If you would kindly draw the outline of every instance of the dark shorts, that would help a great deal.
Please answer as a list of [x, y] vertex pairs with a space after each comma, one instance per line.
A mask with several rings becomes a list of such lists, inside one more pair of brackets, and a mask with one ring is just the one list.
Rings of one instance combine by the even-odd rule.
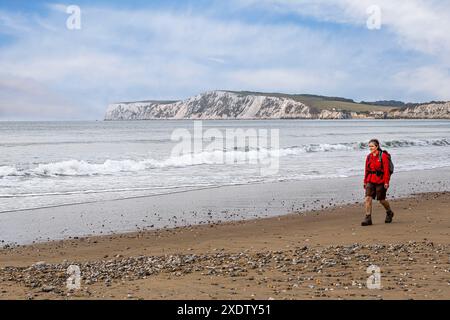
[[378, 184], [368, 183], [366, 186], [366, 190], [365, 197], [370, 196], [374, 199], [381, 200], [385, 200], [386, 198], [386, 194], [387, 190], [384, 186], [384, 184]]

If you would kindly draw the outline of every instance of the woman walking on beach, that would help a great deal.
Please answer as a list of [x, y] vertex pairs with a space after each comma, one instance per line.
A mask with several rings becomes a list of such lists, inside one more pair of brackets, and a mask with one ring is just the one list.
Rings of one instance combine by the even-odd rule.
[[366, 216], [360, 225], [365, 226], [372, 225], [371, 215], [372, 211], [372, 200], [377, 199], [383, 206], [386, 210], [386, 216], [385, 223], [391, 223], [394, 214], [390, 207], [389, 203], [386, 199], [386, 192], [389, 187], [390, 177], [390, 166], [389, 155], [385, 152], [381, 150], [379, 141], [376, 139], [371, 139], [369, 143], [370, 154], [367, 156], [365, 166], [364, 186], [365, 192], [365, 202]]

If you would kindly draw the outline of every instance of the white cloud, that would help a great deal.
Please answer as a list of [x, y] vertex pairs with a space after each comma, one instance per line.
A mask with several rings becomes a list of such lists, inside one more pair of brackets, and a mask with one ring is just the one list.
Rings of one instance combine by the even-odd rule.
[[373, 5], [379, 6], [381, 10], [382, 28], [386, 28], [397, 36], [399, 41], [406, 47], [425, 52], [444, 56], [441, 50], [450, 51], [450, 7], [450, 2], [441, 0], [411, 0], [403, 1], [381, 0], [239, 0], [240, 5], [248, 7], [258, 7], [282, 13], [295, 13], [302, 16], [308, 16], [324, 21], [346, 24], [358, 25], [365, 29], [368, 16], [366, 9]]
[[20, 14], [14, 13], [5, 12], [0, 10], [0, 34], [3, 33], [13, 35], [19, 35], [23, 33], [29, 32], [33, 29], [27, 25], [27, 19]]
[[[320, 21], [358, 26], [362, 29], [366, 27], [366, 23], [368, 16], [366, 9], [373, 5], [380, 6], [381, 13], [382, 30], [393, 35], [399, 46], [398, 49], [413, 50], [430, 56], [429, 62], [420, 66], [406, 65], [404, 70], [400, 71], [392, 70], [392, 74], [387, 74], [385, 78], [391, 81], [390, 85], [404, 91], [398, 93], [398, 97], [425, 99], [433, 99], [437, 96], [441, 99], [450, 100], [450, 86], [446, 86], [450, 81], [450, 75], [447, 71], [450, 67], [450, 14], [450, 2], [441, 0], [413, 0], [403, 1], [381, 0], [238, 0], [240, 7], [260, 8], [270, 11], [287, 14], [295, 14], [306, 17], [312, 17]], [[384, 66], [384, 63], [380, 63], [380, 68]], [[393, 55], [398, 54], [394, 50]], [[411, 81], [415, 78], [419, 81]]]
[[[275, 82], [286, 84], [275, 86], [280, 90], [302, 90], [301, 84], [310, 79], [299, 80], [300, 73], [296, 72], [295, 82], [289, 83], [283, 75], [292, 75], [292, 66], [311, 58], [303, 48], [319, 48], [329, 52], [334, 50], [328, 43], [326, 35], [293, 25], [277, 26], [244, 23], [237, 21], [222, 21], [202, 15], [147, 11], [122, 11], [100, 8], [82, 8], [84, 20], [82, 31], [68, 31], [64, 25], [57, 26], [61, 21], [61, 7], [57, 8], [45, 23], [36, 24], [41, 28], [34, 29], [16, 43], [0, 52], [0, 69], [19, 78], [27, 78], [54, 88], [55, 92], [65, 92], [79, 104], [86, 104], [101, 117], [101, 108], [109, 101], [155, 98], [183, 98], [205, 90], [228, 88], [245, 89], [249, 86], [271, 91]], [[252, 75], [244, 76], [242, 71], [268, 75], [269, 68], [273, 68], [269, 77], [262, 77], [258, 83], [251, 81]], [[315, 52], [315, 59], [325, 64], [335, 58]], [[102, 17], [101, 23], [96, 22], [98, 16]], [[263, 66], [265, 71], [258, 71]]]
[[0, 118], [5, 119], [14, 120], [19, 119], [23, 120], [52, 119], [64, 119], [68, 120], [83, 119], [82, 109], [68, 101], [62, 96], [53, 92], [39, 83], [30, 79], [18, 78], [11, 75], [0, 74]]
[[226, 63], [227, 62], [223, 59], [215, 57], [208, 57], [207, 59], [214, 62], [222, 64]]
[[[0, 20], [5, 32], [16, 36], [13, 42], [2, 47], [0, 54], [0, 82], [9, 78], [24, 79], [45, 88], [46, 94], [35, 94], [29, 87], [21, 93], [34, 101], [40, 99], [36, 105], [61, 107], [63, 116], [75, 106], [89, 118], [101, 118], [107, 103], [115, 101], [153, 99], [173, 99], [184, 98], [207, 90], [220, 89], [274, 91], [339, 95], [365, 100], [368, 96], [383, 99], [387, 93], [391, 99], [396, 97], [391, 88], [398, 88], [397, 97], [410, 97], [426, 99], [437, 97], [450, 99], [450, 90], [404, 81], [410, 71], [428, 67], [419, 59], [412, 59], [412, 64], [402, 60], [400, 51], [405, 48], [417, 50], [437, 59], [432, 63], [435, 69], [447, 65], [450, 42], [447, 33], [440, 30], [437, 18], [444, 18], [448, 12], [436, 12], [437, 8], [421, 1], [401, 2], [378, 1], [382, 7], [384, 24], [396, 37], [394, 41], [385, 34], [369, 33], [365, 30], [348, 36], [335, 33], [331, 30], [287, 22], [250, 22], [243, 19], [225, 19], [209, 11], [129, 10], [82, 6], [82, 30], [68, 31], [65, 25], [66, 14], [63, 5], [51, 5], [49, 15], [27, 17], [0, 11]], [[284, 1], [266, 0], [261, 2], [247, 1], [236, 6], [237, 12], [244, 6], [263, 6], [277, 14], [291, 10], [316, 19], [365, 26], [367, 1]], [[9, 86], [3, 85], [0, 109], [13, 104], [19, 110], [26, 110], [29, 101], [19, 98], [18, 91], [11, 90]], [[449, 76], [444, 73], [420, 72], [421, 79], [438, 76], [445, 84]], [[394, 56], [388, 56], [385, 52], [392, 52]], [[48, 101], [43, 96], [54, 97]]]
[[434, 94], [434, 100], [449, 100], [450, 76], [449, 69], [443, 69], [438, 66], [427, 66], [419, 68], [400, 72], [394, 75], [393, 78], [395, 85], [407, 96], [413, 97], [414, 96], [419, 96], [433, 92]]
[[317, 72], [311, 71], [306, 71], [303, 69], [291, 69], [274, 68], [270, 69], [246, 69], [232, 72], [228, 75], [230, 83], [237, 83], [236, 90], [240, 90], [239, 87], [257, 91], [275, 91], [295, 93], [299, 92], [318, 93], [326, 94], [320, 88], [326, 87], [329, 92], [336, 92], [340, 85], [338, 84], [345, 82], [348, 78], [346, 74], [338, 71], [332, 71], [318, 70]]

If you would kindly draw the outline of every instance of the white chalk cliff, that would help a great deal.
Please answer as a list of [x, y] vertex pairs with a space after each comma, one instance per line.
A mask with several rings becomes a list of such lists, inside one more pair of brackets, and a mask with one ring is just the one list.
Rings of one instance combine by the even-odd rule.
[[402, 109], [394, 110], [389, 113], [389, 118], [412, 119], [428, 119], [426, 118], [435, 119], [450, 119], [450, 101], [445, 103], [435, 103], [425, 104], [414, 107], [410, 107]]
[[108, 105], [104, 120], [140, 120], [163, 119], [290, 119], [340, 119], [363, 118], [437, 118], [446, 119], [450, 118], [450, 103], [424, 105], [403, 109], [398, 109], [385, 112], [376, 110], [368, 112], [353, 112], [332, 108], [331, 110], [325, 109], [320, 110], [287, 97], [272, 96], [264, 94], [242, 94], [237, 92], [221, 91], [210, 91], [187, 99], [183, 101], [170, 101], [166, 102], [152, 101], [116, 103]]

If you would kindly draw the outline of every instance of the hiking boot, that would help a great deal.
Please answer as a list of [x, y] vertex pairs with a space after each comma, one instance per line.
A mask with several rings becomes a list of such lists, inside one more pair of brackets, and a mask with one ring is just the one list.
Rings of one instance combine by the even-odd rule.
[[365, 219], [362, 221], [361, 226], [367, 226], [372, 225], [371, 215], [366, 215]]
[[391, 223], [392, 221], [392, 217], [393, 219], [394, 214], [392, 210], [388, 210], [386, 213], [386, 216], [385, 223]]

